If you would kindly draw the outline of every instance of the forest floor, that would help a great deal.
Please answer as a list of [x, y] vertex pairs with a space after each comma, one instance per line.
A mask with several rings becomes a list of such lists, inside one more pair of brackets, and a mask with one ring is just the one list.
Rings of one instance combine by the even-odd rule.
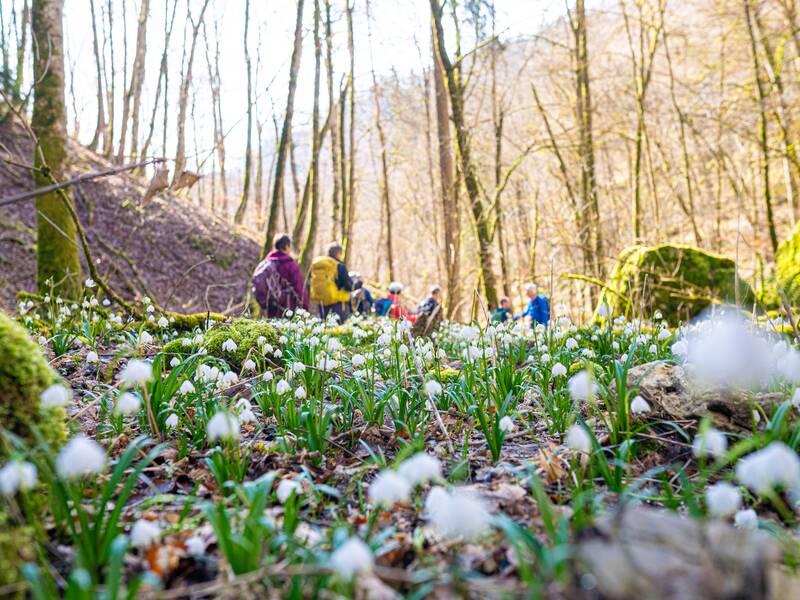
[[[147, 179], [127, 172], [82, 183], [81, 193], [73, 192], [78, 214], [85, 229], [100, 273], [123, 296], [133, 299], [147, 295], [166, 310], [185, 312], [235, 312], [247, 293], [251, 274], [260, 254], [261, 242], [250, 233], [192, 204], [182, 195], [164, 191], [142, 207], [141, 201], [148, 184]], [[0, 307], [12, 309], [18, 291], [36, 292], [36, 220], [35, 199], [31, 199], [0, 208]], [[33, 144], [21, 128], [6, 120], [0, 127], [0, 151], [5, 158], [22, 165], [32, 164]], [[32, 175], [28, 169], [0, 160], [0, 187], [3, 197], [30, 190], [34, 187]], [[69, 144], [70, 177], [115, 166], [104, 158], [71, 140]]]
[[[90, 287], [81, 306], [56, 301], [20, 305], [20, 318], [70, 389], [68, 395], [47, 391], [42, 402], [67, 405], [72, 440], [60, 450], [19, 451], [19, 458], [33, 461], [52, 502], [44, 547], [27, 579], [43, 595], [78, 579], [89, 597], [99, 589], [156, 598], [252, 597], [473, 598], [797, 598], [798, 581], [791, 573], [800, 549], [796, 532], [800, 486], [798, 406], [792, 395], [800, 378], [800, 354], [785, 340], [734, 320], [673, 330], [662, 321], [616, 321], [578, 329], [563, 315], [535, 333], [525, 324], [478, 327], [446, 323], [430, 338], [411, 339], [403, 323], [381, 319], [351, 319], [344, 326], [303, 315], [272, 322], [246, 320], [179, 333], [155, 309], [144, 323], [124, 320]], [[770, 381], [764, 390], [733, 394], [729, 384], [750, 374]], [[727, 378], [727, 384], [695, 395], [689, 382], [696, 374]]]

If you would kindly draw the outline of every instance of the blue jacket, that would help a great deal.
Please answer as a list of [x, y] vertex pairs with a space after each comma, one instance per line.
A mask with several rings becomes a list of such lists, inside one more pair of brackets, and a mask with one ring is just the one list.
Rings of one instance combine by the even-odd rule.
[[539, 323], [546, 326], [549, 321], [550, 317], [549, 300], [544, 296], [539, 295], [529, 300], [526, 309], [518, 318], [522, 318], [527, 316], [531, 318], [532, 324]]

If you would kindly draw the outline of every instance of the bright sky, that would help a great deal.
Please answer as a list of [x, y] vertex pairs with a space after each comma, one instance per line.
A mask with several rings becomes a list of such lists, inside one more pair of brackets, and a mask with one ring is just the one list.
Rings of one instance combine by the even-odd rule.
[[[258, 60], [258, 80], [255, 87], [258, 117], [264, 122], [265, 138], [272, 130], [273, 111], [280, 118], [285, 102], [288, 65], [291, 53], [296, 5], [295, 0], [250, 0], [250, 46], [254, 69]], [[211, 0], [205, 20], [213, 60], [215, 28], [219, 30], [224, 128], [232, 128], [226, 144], [232, 162], [236, 163], [244, 153], [246, 98], [246, 73], [243, 45], [245, 0]], [[386, 74], [395, 69], [401, 78], [420, 67], [430, 57], [429, 0], [371, 0], [373, 43], [376, 71]], [[65, 30], [68, 58], [74, 81], [68, 81], [67, 99], [71, 128], [74, 117], [73, 110], [79, 114], [80, 138], [86, 142], [92, 137], [96, 116], [96, 84], [89, 0], [65, 0]], [[496, 0], [497, 30], [503, 39], [529, 35], [565, 12], [560, 0]], [[148, 129], [161, 55], [166, 5], [172, 6], [174, 0], [151, 0], [142, 129]], [[170, 43], [170, 126], [168, 146], [173, 146], [172, 125], [177, 114], [177, 94], [184, 36], [192, 35], [185, 9], [197, 16], [203, 0], [178, 0], [178, 11]], [[202, 156], [210, 148], [212, 131], [205, 43], [201, 31], [194, 63], [198, 147]], [[123, 56], [123, 10], [127, 12], [128, 71], [133, 61], [140, 0], [111, 0], [114, 22], [114, 60], [118, 73], [117, 106], [121, 103]], [[297, 131], [309, 120], [313, 89], [313, 1], [306, 0], [304, 20], [305, 43], [296, 103]], [[370, 86], [370, 59], [367, 34], [366, 0], [355, 0], [354, 24], [356, 55], [356, 86], [360, 91]], [[332, 0], [336, 81], [347, 68], [346, 30], [343, 12], [344, 0]], [[9, 26], [8, 12], [12, 5], [20, 7], [23, 0], [3, 0], [4, 21]], [[95, 0], [98, 19], [103, 17], [108, 0]], [[468, 25], [464, 25], [464, 48], [468, 49], [473, 42]], [[158, 114], [155, 140], [160, 140], [160, 123], [162, 116]], [[69, 88], [74, 84], [75, 96], [74, 107]], [[323, 65], [322, 87], [324, 91], [325, 78]], [[194, 137], [189, 123], [188, 137]], [[160, 152], [160, 141], [153, 149]], [[111, 51], [106, 47], [107, 61]], [[195, 148], [190, 138], [189, 149]]]

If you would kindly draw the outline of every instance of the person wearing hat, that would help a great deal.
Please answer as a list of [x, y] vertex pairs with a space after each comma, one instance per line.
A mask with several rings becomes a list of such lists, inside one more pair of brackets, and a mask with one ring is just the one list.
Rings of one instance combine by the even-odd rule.
[[432, 314], [437, 307], [441, 304], [441, 289], [437, 284], [431, 288], [429, 297], [419, 304], [417, 311], [417, 315], [428, 314]]
[[391, 304], [386, 315], [395, 320], [398, 320], [402, 318], [407, 319], [413, 322], [415, 320], [415, 316], [408, 313], [400, 298], [404, 288], [403, 284], [397, 281], [389, 283], [387, 299], [390, 300]]

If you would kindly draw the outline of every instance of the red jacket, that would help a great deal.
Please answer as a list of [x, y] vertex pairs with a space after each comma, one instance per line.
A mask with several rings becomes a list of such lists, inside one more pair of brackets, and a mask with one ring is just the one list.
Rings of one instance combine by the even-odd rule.
[[401, 318], [405, 318], [413, 322], [416, 320], [416, 316], [408, 313], [397, 294], [388, 293], [387, 298], [393, 302], [386, 315], [395, 320], [399, 320]]

